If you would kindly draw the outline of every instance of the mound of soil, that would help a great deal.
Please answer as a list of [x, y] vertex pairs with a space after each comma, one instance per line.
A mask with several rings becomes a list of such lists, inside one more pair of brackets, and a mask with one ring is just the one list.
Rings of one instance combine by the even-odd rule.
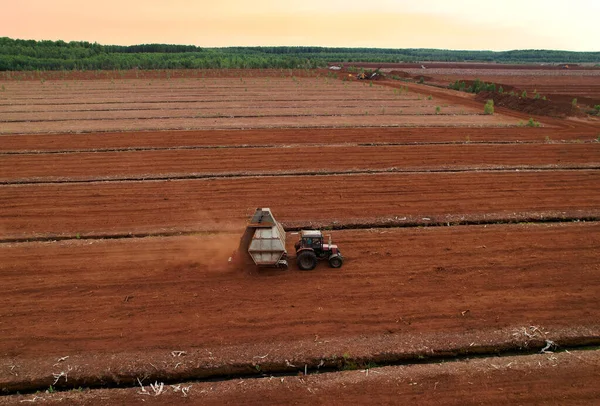
[[433, 77], [424, 75], [414, 75], [404, 71], [393, 70], [388, 73], [388, 76], [397, 76], [401, 78], [406, 78], [418, 81], [419, 81], [422, 77], [424, 81], [433, 81], [434, 79]]
[[[521, 93], [521, 90], [517, 89], [513, 86], [499, 83], [493, 83], [494, 84], [496, 85], [496, 89], [500, 89], [501, 86], [504, 92], [509, 92], [514, 91], [520, 93]], [[476, 81], [474, 80], [460, 80], [460, 82], [464, 82], [466, 87], [466, 88], [470, 87], [474, 85]], [[491, 83], [493, 82], [487, 82], [483, 81], [486, 83]]]
[[403, 78], [410, 78], [413, 76], [407, 72], [403, 71], [393, 70], [394, 71], [390, 71], [388, 75], [391, 76], [397, 76]]
[[576, 94], [552, 94], [548, 96], [554, 101], [558, 101], [563, 102], [569, 105], [575, 97], [576, 98], [579, 106], [587, 106], [591, 109], [596, 105], [600, 105], [600, 97], [587, 97]]
[[417, 81], [421, 80], [422, 77], [423, 79], [423, 81], [434, 81], [434, 78], [430, 76], [420, 75], [415, 75], [417, 76], [413, 76], [413, 79]]
[[517, 95], [513, 96], [507, 93], [487, 92], [481, 92], [476, 96], [476, 100], [484, 102], [490, 99], [494, 101], [495, 106], [504, 107], [534, 115], [557, 117], [576, 116], [584, 116], [585, 114], [577, 109], [573, 108], [570, 103], [561, 101], [527, 98], [523, 98]]

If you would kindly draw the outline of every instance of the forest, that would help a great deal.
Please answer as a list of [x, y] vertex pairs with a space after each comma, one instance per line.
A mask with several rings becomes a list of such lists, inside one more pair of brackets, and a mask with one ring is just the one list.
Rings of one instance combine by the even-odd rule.
[[433, 61], [462, 62], [531, 63], [600, 63], [600, 52], [578, 52], [547, 50], [519, 50], [499, 52], [489, 51], [472, 51], [429, 49], [351, 48], [338, 48], [303, 46], [245, 47], [207, 48], [190, 45], [147, 44], [127, 46], [104, 45], [82, 41], [42, 41], [13, 39], [6, 37], [0, 37], [0, 71], [46, 70], [147, 69], [259, 68], [296, 68], [307, 69], [326, 66], [330, 63], [385, 62], [391, 63]]

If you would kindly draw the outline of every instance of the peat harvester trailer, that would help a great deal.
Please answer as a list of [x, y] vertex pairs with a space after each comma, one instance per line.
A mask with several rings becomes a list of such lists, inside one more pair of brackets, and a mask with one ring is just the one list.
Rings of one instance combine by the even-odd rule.
[[[269, 208], [257, 208], [250, 220], [242, 237], [238, 248], [229, 261], [241, 266], [254, 264], [259, 267], [270, 267], [287, 268], [289, 259], [286, 247], [286, 234], [281, 224], [277, 222]], [[301, 230], [299, 239], [295, 244], [297, 267], [302, 270], [311, 270], [315, 268], [319, 260], [327, 260], [330, 266], [334, 268], [340, 268], [343, 264], [344, 258], [336, 245], [332, 244], [330, 235], [327, 244], [321, 230]]]

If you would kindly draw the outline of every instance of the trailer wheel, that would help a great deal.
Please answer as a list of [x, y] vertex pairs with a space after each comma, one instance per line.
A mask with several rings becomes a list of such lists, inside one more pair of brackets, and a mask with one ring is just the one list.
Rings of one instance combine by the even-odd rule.
[[343, 260], [341, 256], [337, 255], [332, 255], [329, 259], [329, 263], [332, 268], [339, 268], [342, 266], [343, 262]]
[[302, 251], [297, 258], [297, 265], [300, 270], [312, 270], [316, 267], [317, 263], [317, 259], [316, 254], [312, 251]]

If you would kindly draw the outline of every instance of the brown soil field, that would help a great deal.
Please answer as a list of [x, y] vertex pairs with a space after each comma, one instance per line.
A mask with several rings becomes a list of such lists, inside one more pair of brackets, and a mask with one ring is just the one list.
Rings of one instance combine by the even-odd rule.
[[248, 177], [217, 179], [82, 183], [76, 184], [8, 185], [0, 186], [0, 199], [3, 203], [3, 217], [0, 239], [52, 238], [62, 236], [164, 233], [220, 230], [222, 224], [230, 221], [242, 223], [254, 212], [254, 208], [264, 206], [272, 208], [281, 222], [288, 226], [329, 226], [339, 224], [377, 224], [390, 221], [404, 223], [423, 222], [500, 221], [536, 218], [597, 218], [600, 214], [597, 202], [600, 198], [600, 173], [596, 170], [513, 171], [494, 172], [430, 173]]
[[482, 111], [465, 105], [450, 105], [447, 100], [439, 100], [411, 90], [390, 89], [386, 87], [369, 85], [355, 81], [344, 82], [333, 78], [294, 78], [241, 78], [237, 80], [227, 78], [160, 80], [155, 82], [139, 79], [108, 80], [72, 82], [50, 81], [39, 83], [28, 81], [11, 81], [0, 95], [0, 134], [145, 130], [298, 127], [339, 127], [366, 126], [375, 127], [398, 126], [488, 126], [517, 125], [516, 120], [500, 115], [484, 116]]
[[[150, 120], [138, 119], [123, 119], [118, 121], [108, 120], [89, 120], [58, 122], [38, 122], [6, 123], [2, 125], [3, 134], [31, 133], [87, 132], [110, 131], [142, 131], [153, 130], [228, 129], [289, 128], [376, 127], [459, 127], [464, 125], [482, 127], [492, 127], [502, 125], [506, 125], [506, 121], [498, 116], [491, 117], [480, 115], [463, 116], [437, 115], [432, 113], [427, 115], [405, 116], [398, 116], [386, 115], [383, 119], [379, 116], [358, 115], [354, 116], [281, 116], [250, 118], [242, 117], [188, 118], [159, 118]], [[513, 125], [518, 124], [514, 120]]]
[[[390, 87], [398, 89], [406, 89], [426, 93], [433, 97], [437, 97], [452, 102], [478, 109], [483, 109], [484, 101], [478, 99], [478, 95], [448, 89], [446, 83], [435, 83], [425, 84], [411, 83], [390, 79], [384, 79], [373, 83], [383, 87]], [[585, 128], [589, 129], [598, 130], [600, 121], [596, 118], [587, 117], [585, 114], [581, 114], [583, 120], [579, 118], [570, 118], [566, 121], [564, 114], [557, 117], [552, 117], [552, 114], [539, 114], [501, 106], [494, 106], [495, 114], [500, 113], [505, 116], [513, 117], [519, 120], [517, 126], [526, 126], [527, 121], [530, 119], [541, 121], [541, 126], [555, 127], [562, 128], [568, 127], [572, 129], [581, 129]], [[533, 102], [535, 99], [529, 99]]]
[[[321, 263], [314, 272], [267, 270], [252, 272], [227, 268], [227, 258], [236, 247], [240, 236], [234, 233], [208, 236], [162, 237], [136, 239], [3, 244], [1, 269], [3, 280], [1, 354], [13, 357], [29, 355], [50, 356], [117, 349], [122, 352], [166, 348], [170, 345], [205, 348], [251, 343], [346, 336], [406, 333], [456, 332], [541, 325], [546, 329], [598, 323], [600, 303], [596, 288], [600, 282], [600, 225], [595, 222], [587, 224], [544, 225], [500, 225], [406, 229], [334, 230], [333, 238], [350, 258], [340, 271]], [[298, 236], [288, 234], [289, 249]], [[428, 297], [426, 304], [417, 298]]]
[[[590, 80], [584, 78], [598, 78], [600, 75], [600, 68], [588, 68], [568, 70], [560, 69], [503, 69], [455, 68], [436, 67], [424, 70], [420, 68], [409, 68], [403, 69], [399, 72], [405, 72], [414, 77], [427, 76], [435, 78], [439, 77], [450, 78], [456, 76], [462, 76], [463, 78], [473, 80], [482, 77], [499, 77], [514, 78], [511, 80], [532, 80], [532, 78], [539, 78], [540, 80], [565, 81], [565, 83], [571, 83], [580, 80]], [[390, 71], [390, 69], [386, 69], [385, 71]]]
[[230, 130], [129, 132], [77, 134], [39, 134], [5, 135], [0, 137], [0, 153], [34, 152], [88, 151], [143, 149], [168, 149], [226, 147], [235, 148], [248, 146], [252, 147], [261, 146], [285, 147], [304, 145], [359, 145], [394, 144], [410, 145], [417, 144], [478, 143], [537, 143], [560, 142], [597, 142], [598, 129], [593, 127], [561, 128], [555, 126], [536, 128], [449, 128], [390, 128], [292, 129]]
[[[421, 72], [434, 69], [453, 70], [465, 69], [489, 71], [490, 70], [506, 70], [515, 72], [518, 75], [522, 75], [522, 71], [541, 71], [562, 72], [565, 74], [572, 75], [574, 71], [600, 71], [600, 67], [574, 64], [568, 64], [569, 68], [565, 69], [563, 64], [513, 64], [491, 63], [466, 62], [462, 63], [452, 62], [430, 62], [408, 63], [371, 63], [359, 62], [357, 63], [344, 63], [345, 67], [352, 66], [370, 68], [370, 69], [383, 68], [387, 70], [392, 69], [415, 69]], [[421, 68], [425, 65], [425, 69]]]
[[492, 76], [484, 78], [487, 81], [497, 83], [505, 83], [518, 89], [522, 92], [524, 90], [528, 92], [529, 97], [533, 97], [536, 91], [542, 96], [546, 96], [550, 101], [563, 102], [570, 104], [575, 97], [577, 100], [577, 104], [581, 107], [587, 106], [592, 107], [600, 104], [600, 75], [596, 76], [572, 77], [555, 76], [537, 77], [507, 77]]
[[[483, 115], [483, 103], [473, 95], [425, 85], [391, 80], [363, 83], [323, 71], [169, 71], [1, 73], [7, 91], [0, 93], [0, 297], [0, 404], [28, 401], [63, 401], [67, 403], [138, 403], [148, 398], [137, 383], [164, 382], [167, 393], [151, 400], [164, 404], [193, 403], [333, 403], [349, 399], [396, 403], [399, 396], [419, 403], [588, 403], [599, 395], [592, 379], [598, 374], [600, 257], [600, 150], [598, 121], [585, 116], [565, 118], [531, 116], [543, 124], [539, 129], [521, 126], [531, 115], [499, 106], [493, 116]], [[289, 271], [229, 268], [226, 261], [238, 244], [245, 223], [256, 207], [270, 207], [288, 232], [287, 245], [292, 258]], [[299, 272], [294, 265], [293, 244], [299, 228], [327, 228], [345, 256], [344, 267], [335, 270], [322, 263], [312, 272]], [[507, 69], [506, 78], [544, 84], [560, 93], [594, 91], [596, 70]], [[169, 385], [193, 386], [186, 399]], [[427, 68], [427, 76], [463, 74], [459, 71], [437, 73]], [[60, 393], [35, 393], [53, 385]], [[558, 353], [533, 355], [545, 347]], [[80, 386], [92, 389], [79, 393], [67, 391]], [[545, 390], [534, 397], [531, 388]]]
[[139, 387], [131, 389], [92, 390], [92, 391], [12, 396], [0, 399], [0, 404], [9, 405], [27, 401], [43, 402], [47, 404], [87, 405], [108, 404], [143, 404], [148, 403], [164, 405], [196, 404], [211, 405], [272, 405], [291, 404], [344, 405], [352, 403], [390, 405], [401, 403], [424, 405], [493, 405], [516, 404], [541, 405], [588, 405], [596, 403], [600, 395], [597, 383], [600, 363], [598, 352], [582, 351], [571, 351], [567, 353], [534, 355], [496, 359], [488, 358], [449, 363], [387, 367], [374, 369], [321, 374], [312, 376], [267, 377], [262, 379], [240, 379], [224, 382], [190, 383], [171, 386], [167, 385], [159, 396], [154, 396], [148, 380], [144, 382], [145, 395]]
[[576, 98], [581, 106], [592, 106], [600, 104], [600, 69], [588, 70], [582, 70], [574, 72], [562, 70], [523, 71], [507, 70], [492, 71], [484, 69], [467, 70], [438, 68], [431, 70], [422, 71], [416, 70], [406, 70], [410, 75], [418, 75], [424, 72], [431, 77], [431, 82], [444, 86], [459, 80], [472, 80], [476, 78], [489, 83], [494, 83], [502, 86], [508, 91], [512, 90], [520, 94], [524, 89], [531, 98], [536, 92], [552, 101], [571, 103], [572, 99]]
[[[267, 270], [255, 272], [226, 268], [226, 258], [236, 246], [239, 236], [233, 233], [208, 236], [2, 244], [1, 272], [5, 293], [0, 300], [0, 353], [4, 359], [53, 359], [64, 356], [119, 353], [202, 349], [210, 351], [252, 343], [268, 353], [270, 345], [305, 340], [323, 341], [360, 336], [375, 339], [382, 334], [394, 337], [477, 332], [477, 343], [494, 343], [492, 331], [517, 330], [523, 326], [539, 326], [550, 335], [575, 326], [595, 326], [598, 320], [599, 236], [600, 226], [595, 222], [587, 224], [527, 225], [500, 225], [406, 229], [381, 229], [333, 231], [333, 238], [351, 257], [341, 270], [334, 270], [322, 264], [313, 272]], [[337, 347], [334, 340], [332, 352], [355, 351]], [[4, 368], [1, 375], [8, 379], [12, 375]], [[292, 246], [294, 236], [289, 234], [288, 245]]]
[[[264, 117], [274, 116], [289, 117], [315, 116], [322, 113], [313, 107], [282, 107], [244, 107], [237, 105], [232, 107], [218, 108], [204, 108], [200, 110], [188, 108], [179, 108], [168, 111], [161, 109], [123, 110], [117, 109], [106, 111], [46, 112], [8, 113], [3, 114], [2, 121], [6, 123], [44, 121], [73, 121], [94, 120], [112, 120], [129, 119], [152, 120], [171, 118], [220, 118], [224, 116], [231, 118]], [[388, 115], [431, 115], [435, 114], [436, 105], [432, 103], [413, 106], [402, 103], [387, 102], [387, 107], [371, 106], [366, 109], [362, 106], [338, 106], [328, 108], [327, 113], [334, 116], [363, 116], [374, 115], [383, 118]], [[448, 106], [438, 115], [465, 115], [464, 109], [458, 106]]]
[[[221, 148], [186, 150], [98, 152], [86, 152], [55, 154], [24, 154], [4, 156], [0, 162], [0, 183], [94, 180], [166, 178], [193, 176], [206, 176], [321, 173], [334, 172], [423, 171], [503, 169], [552, 168], [600, 168], [600, 143], [586, 144], [488, 144], [384, 146], [300, 146], [284, 148]], [[308, 166], [302, 157], [310, 157], [312, 164]]]
[[[183, 110], [199, 112], [203, 109], [219, 111], [230, 110], [241, 110], [258, 109], [250, 96], [248, 99], [211, 101], [197, 101], [192, 98], [188, 100], [155, 102], [150, 101], [142, 102], [119, 102], [97, 103], [67, 103], [59, 105], [49, 104], [13, 104], [2, 106], [7, 115], [2, 117], [9, 117], [8, 114], [21, 113], [36, 113], [71, 112], [136, 111], [152, 111]], [[312, 99], [305, 98], [301, 100], [264, 100], [261, 104], [260, 108], [296, 109], [318, 109], [332, 108], [332, 100]], [[376, 107], [417, 107], [410, 104], [419, 97], [391, 100], [372, 98], [367, 100]], [[359, 107], [364, 107], [365, 100], [348, 100], [338, 99], [336, 107], [346, 108]], [[424, 100], [423, 103], [432, 103]]]

